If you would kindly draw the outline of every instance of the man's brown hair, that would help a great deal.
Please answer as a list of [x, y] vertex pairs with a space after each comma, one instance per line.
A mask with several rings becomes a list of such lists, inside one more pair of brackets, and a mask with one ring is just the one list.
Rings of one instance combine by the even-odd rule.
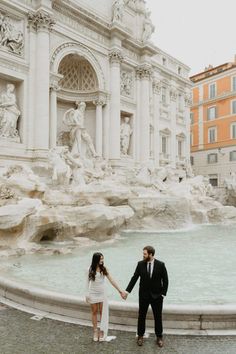
[[145, 250], [146, 250], [149, 255], [152, 254], [154, 256], [155, 255], [155, 251], [154, 247], [150, 246], [146, 246], [142, 249]]

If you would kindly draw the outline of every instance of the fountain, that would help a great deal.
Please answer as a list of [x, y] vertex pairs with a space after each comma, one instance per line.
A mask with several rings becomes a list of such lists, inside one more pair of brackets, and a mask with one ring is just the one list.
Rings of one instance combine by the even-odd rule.
[[[235, 252], [236, 208], [229, 206], [224, 206], [212, 198], [212, 190], [205, 178], [201, 177], [186, 176], [180, 183], [174, 169], [170, 167], [157, 169], [151, 163], [128, 169], [125, 174], [111, 168], [105, 160], [93, 155], [87, 159], [71, 153], [67, 147], [57, 147], [50, 152], [48, 169], [40, 176], [25, 164], [12, 164], [2, 169], [0, 177], [1, 202], [0, 213], [0, 256], [2, 257], [0, 287], [2, 301], [10, 301], [10, 304], [19, 303], [30, 308], [32, 312], [39, 310], [45, 313], [54, 313], [64, 316], [75, 317], [77, 321], [87, 321], [89, 317], [89, 310], [83, 299], [84, 288], [80, 280], [85, 278], [85, 271], [89, 264], [92, 252], [98, 249], [103, 251], [110, 269], [116, 269], [119, 263], [119, 272], [113, 276], [125, 287], [132, 270], [140, 257], [140, 252], [144, 244], [149, 243], [155, 245], [161, 258], [167, 262], [171, 277], [171, 286], [164, 313], [166, 328], [173, 329], [204, 330], [228, 328], [234, 328], [235, 322], [236, 308], [234, 304], [235, 290], [230, 288], [232, 276], [227, 289], [222, 292], [222, 283], [226, 282], [225, 273], [230, 274]], [[137, 298], [132, 295], [127, 303], [120, 301], [111, 292], [111, 323], [118, 325], [135, 325], [136, 320]], [[226, 246], [230, 244], [230, 253]]]

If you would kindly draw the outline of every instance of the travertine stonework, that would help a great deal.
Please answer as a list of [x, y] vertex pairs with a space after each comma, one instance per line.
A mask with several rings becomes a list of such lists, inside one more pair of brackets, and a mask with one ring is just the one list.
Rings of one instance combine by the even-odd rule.
[[[21, 0], [1, 0], [0, 9], [0, 161], [11, 159], [36, 164], [48, 164], [49, 150], [59, 145], [66, 145], [71, 149], [70, 128], [63, 119], [66, 112], [75, 111], [78, 104], [82, 102], [86, 104], [84, 127], [98, 156], [107, 159], [116, 168], [145, 163], [151, 160], [157, 167], [169, 165], [181, 171], [189, 164], [189, 104], [190, 84], [188, 78], [189, 68], [157, 47], [151, 40], [154, 27], [144, 0], [100, 0], [98, 5], [97, 0], [41, 0], [37, 1]], [[122, 126], [126, 116], [129, 121], [131, 134], [126, 139]], [[13, 100], [8, 99], [8, 106], [3, 101], [10, 86]]]

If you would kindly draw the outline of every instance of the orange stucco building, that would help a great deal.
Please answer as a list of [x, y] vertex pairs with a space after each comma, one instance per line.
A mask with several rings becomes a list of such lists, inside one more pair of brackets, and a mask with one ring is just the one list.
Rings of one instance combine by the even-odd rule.
[[236, 60], [216, 67], [210, 66], [201, 72], [189, 78], [193, 82], [192, 95], [191, 120], [191, 160], [194, 173], [208, 176], [212, 184], [216, 186], [221, 186], [225, 178], [229, 178], [232, 174], [236, 172]]

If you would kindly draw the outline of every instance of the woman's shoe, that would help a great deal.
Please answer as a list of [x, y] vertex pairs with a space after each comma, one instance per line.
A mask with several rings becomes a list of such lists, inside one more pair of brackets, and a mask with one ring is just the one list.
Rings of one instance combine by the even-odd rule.
[[105, 337], [99, 337], [99, 342], [104, 342], [105, 341]]
[[97, 342], [99, 340], [98, 335], [98, 330], [94, 330], [93, 341]]

